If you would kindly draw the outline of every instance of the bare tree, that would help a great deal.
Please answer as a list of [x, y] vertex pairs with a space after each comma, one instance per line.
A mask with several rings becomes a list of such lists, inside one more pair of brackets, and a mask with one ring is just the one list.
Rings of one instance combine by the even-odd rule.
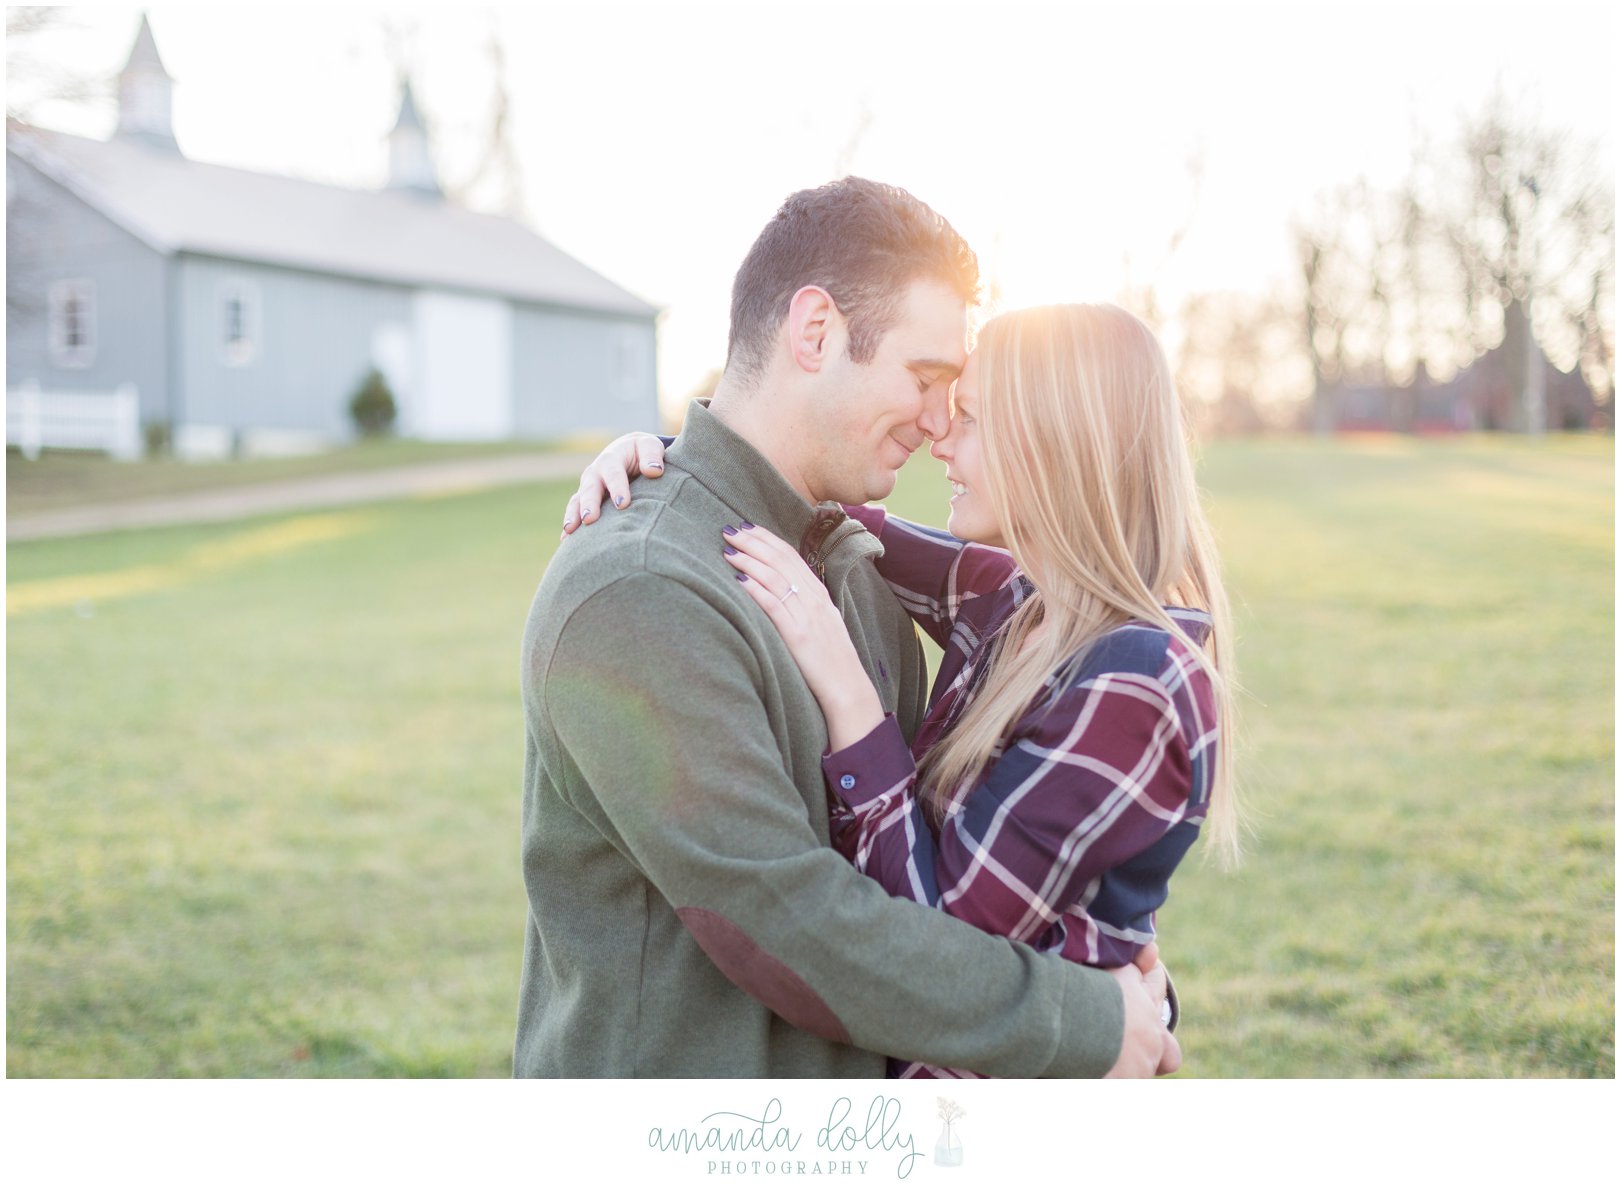
[[1545, 429], [1544, 368], [1538, 347], [1573, 364], [1588, 358], [1591, 375], [1609, 386], [1613, 355], [1613, 309], [1606, 311], [1601, 297], [1613, 284], [1613, 193], [1591, 158], [1568, 134], [1547, 130], [1514, 111], [1500, 86], [1480, 113], [1466, 122], [1459, 142], [1458, 193], [1447, 213], [1476, 349], [1502, 343], [1511, 384], [1517, 396], [1517, 427], [1535, 434]]
[[523, 175], [512, 137], [512, 104], [508, 85], [505, 55], [499, 31], [492, 27], [485, 48], [489, 63], [488, 75], [490, 88], [489, 115], [480, 139], [480, 154], [470, 175], [446, 191], [455, 202], [512, 218], [522, 217], [526, 210]]
[[1187, 182], [1186, 203], [1183, 216], [1165, 239], [1155, 260], [1139, 281], [1134, 275], [1134, 261], [1129, 252], [1122, 253], [1122, 280], [1115, 296], [1117, 304], [1133, 312], [1158, 331], [1164, 325], [1165, 313], [1160, 304], [1158, 287], [1193, 227], [1199, 210], [1205, 170], [1204, 149], [1200, 146], [1190, 153], [1184, 165]]
[[1223, 293], [1198, 293], [1183, 303], [1178, 318], [1183, 335], [1175, 379], [1192, 421], [1202, 434], [1252, 433], [1289, 424], [1312, 382], [1311, 366], [1300, 350], [1298, 324], [1289, 300], [1280, 294]]
[[[7, 105], [7, 144], [22, 151], [38, 133], [30, 126], [50, 106], [111, 104], [113, 91], [111, 78], [91, 76], [65, 66], [51, 47], [51, 41], [83, 32], [83, 20], [70, 11], [54, 7], [8, 7], [6, 11]], [[20, 327], [44, 316], [44, 268], [48, 255], [37, 232], [49, 220], [48, 199], [37, 186], [23, 185], [8, 177], [7, 196], [7, 321]]]
[[[1584, 169], [1580, 182], [1566, 196], [1548, 243], [1537, 295], [1544, 317], [1538, 319], [1539, 341], [1545, 335], [1551, 352], [1575, 359], [1596, 398], [1603, 404], [1614, 398], [1614, 194], [1612, 184], [1594, 169]], [[1591, 152], [1577, 145], [1568, 151], [1578, 164]]]
[[1312, 212], [1296, 220], [1293, 230], [1302, 287], [1302, 335], [1314, 379], [1313, 427], [1331, 430], [1335, 388], [1350, 383], [1405, 384], [1412, 378], [1455, 370], [1500, 344], [1515, 399], [1517, 428], [1540, 433], [1546, 424], [1544, 355], [1567, 368], [1579, 363], [1596, 394], [1613, 391], [1614, 194], [1590, 152], [1512, 112], [1500, 88], [1479, 113], [1465, 121], [1454, 142], [1438, 152], [1418, 133], [1408, 177], [1395, 189], [1381, 192], [1360, 182], [1319, 195]]
[[1350, 383], [1386, 383], [1391, 373], [1391, 349], [1395, 295], [1405, 289], [1406, 275], [1398, 249], [1408, 233], [1404, 223], [1406, 206], [1374, 191], [1364, 178], [1318, 195], [1312, 211], [1294, 220], [1291, 230], [1301, 285], [1297, 319], [1312, 384], [1310, 424], [1317, 433], [1332, 431], [1337, 392]]
[[[421, 20], [392, 11], [382, 15], [379, 26], [384, 55], [399, 80], [409, 78], [432, 145], [439, 185], [447, 201], [462, 207], [519, 219], [528, 213], [523, 173], [516, 150], [512, 129], [514, 110], [509, 85], [505, 49], [495, 13], [488, 14], [490, 22], [482, 49], [485, 65], [481, 73], [489, 82], [484, 114], [452, 124], [441, 111], [435, 113], [432, 91], [425, 95], [416, 69], [423, 57], [419, 46], [426, 34]], [[472, 146], [452, 155], [444, 150]]]
[[418, 22], [397, 9], [381, 13], [379, 29], [382, 39], [384, 55], [398, 78], [410, 77], [415, 63], [414, 49], [418, 30]]
[[1304, 325], [1304, 346], [1312, 377], [1310, 422], [1314, 432], [1325, 435], [1333, 429], [1333, 414], [1328, 385], [1324, 341], [1334, 331], [1328, 315], [1329, 301], [1324, 281], [1325, 257], [1330, 249], [1314, 232], [1298, 222], [1291, 231], [1304, 285], [1301, 309]]
[[42, 109], [59, 104], [110, 106], [113, 96], [112, 77], [89, 76], [64, 64], [49, 48], [51, 39], [83, 30], [83, 20], [71, 10], [53, 6], [19, 6], [6, 8], [7, 119], [35, 123]]
[[1598, 194], [1593, 205], [1593, 238], [1612, 247], [1611, 252], [1594, 254], [1587, 271], [1586, 299], [1582, 304], [1579, 314], [1582, 371], [1600, 402], [1611, 406], [1610, 425], [1614, 425], [1613, 406], [1615, 391], [1614, 299], [1615, 293], [1614, 262], [1614, 191]]

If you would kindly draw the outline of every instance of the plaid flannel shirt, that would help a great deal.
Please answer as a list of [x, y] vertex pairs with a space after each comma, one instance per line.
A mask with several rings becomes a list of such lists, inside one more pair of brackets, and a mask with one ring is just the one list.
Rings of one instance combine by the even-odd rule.
[[[964, 542], [866, 506], [848, 508], [885, 546], [877, 569], [916, 621], [944, 650], [927, 715], [910, 750], [892, 716], [855, 744], [824, 757], [835, 846], [892, 894], [935, 906], [979, 927], [1092, 966], [1125, 966], [1154, 936], [1153, 914], [1166, 898], [1169, 877], [1196, 837], [1211, 791], [1217, 742], [1215, 705], [1209, 676], [1182, 642], [1152, 623], [1128, 623], [1102, 637], [1070, 672], [1049, 677], [1045, 693], [1019, 718], [981, 771], [954, 791], [937, 834], [916, 797], [917, 762], [971, 703], [988, 667], [997, 631], [1034, 589], [1005, 551]], [[1166, 608], [1180, 628], [1202, 645], [1211, 623], [1202, 611]], [[976, 1077], [967, 1072], [892, 1060], [891, 1075], [902, 1077]]]

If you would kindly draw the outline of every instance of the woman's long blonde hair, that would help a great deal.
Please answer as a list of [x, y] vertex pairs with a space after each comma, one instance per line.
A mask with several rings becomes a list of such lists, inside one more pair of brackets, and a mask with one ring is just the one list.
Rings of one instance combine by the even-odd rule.
[[[1231, 617], [1211, 533], [1199, 499], [1181, 408], [1163, 351], [1147, 325], [1112, 305], [1060, 305], [1023, 310], [996, 317], [983, 328], [977, 345], [983, 460], [995, 513], [1013, 558], [1038, 589], [1004, 624], [995, 658], [974, 701], [925, 759], [920, 777], [925, 803], [938, 822], [962, 782], [976, 776], [1055, 671], [1074, 670], [1077, 656], [1107, 632], [1130, 620], [1147, 621], [1173, 634], [1203, 661], [1214, 686], [1219, 733], [1212, 793], [1205, 817], [1211, 848], [1228, 865], [1239, 858], [1240, 824], [1234, 777], [1234, 675]], [[1201, 648], [1164, 611], [1166, 603], [1201, 609], [1212, 618], [1212, 631]]]

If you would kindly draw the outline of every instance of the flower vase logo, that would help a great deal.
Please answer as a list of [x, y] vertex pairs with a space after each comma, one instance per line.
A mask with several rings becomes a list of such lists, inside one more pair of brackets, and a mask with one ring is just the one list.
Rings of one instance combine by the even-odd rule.
[[937, 1099], [938, 1113], [943, 1125], [935, 1150], [934, 1159], [936, 1165], [953, 1167], [962, 1165], [963, 1157], [961, 1139], [956, 1133], [953, 1126], [954, 1122], [966, 1114], [963, 1108], [951, 1100], [942, 1097]]

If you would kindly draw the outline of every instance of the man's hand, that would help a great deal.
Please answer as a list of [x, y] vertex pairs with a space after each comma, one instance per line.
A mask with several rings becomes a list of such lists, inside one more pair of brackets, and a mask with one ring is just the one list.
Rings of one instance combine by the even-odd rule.
[[1159, 962], [1157, 948], [1151, 944], [1136, 958], [1136, 964], [1108, 971], [1121, 985], [1125, 1011], [1125, 1024], [1120, 1055], [1106, 1077], [1114, 1078], [1155, 1076], [1175, 1072], [1182, 1062], [1179, 1043], [1162, 1022], [1161, 1007], [1166, 995], [1167, 980], [1164, 966]]

